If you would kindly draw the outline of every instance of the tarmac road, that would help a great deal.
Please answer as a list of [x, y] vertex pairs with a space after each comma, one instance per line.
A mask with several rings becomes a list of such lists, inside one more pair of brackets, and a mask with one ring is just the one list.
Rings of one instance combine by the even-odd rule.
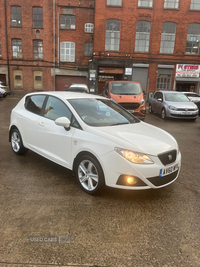
[[200, 118], [195, 122], [176, 120], [162, 121], [159, 116], [147, 114], [146, 122], [161, 128], [172, 134], [178, 141], [182, 155], [182, 168], [179, 178], [169, 186], [158, 190], [136, 191], [125, 191], [106, 188], [102, 195], [96, 197], [88, 195], [79, 188], [71, 172], [49, 161], [30, 151], [24, 156], [17, 156], [12, 152], [8, 138], [8, 132], [10, 112], [20, 98], [19, 96], [9, 96], [4, 99], [0, 99], [0, 216], [0, 267], [82, 266], [86, 266], [163, 267], [200, 267], [200, 261], [200, 129]]

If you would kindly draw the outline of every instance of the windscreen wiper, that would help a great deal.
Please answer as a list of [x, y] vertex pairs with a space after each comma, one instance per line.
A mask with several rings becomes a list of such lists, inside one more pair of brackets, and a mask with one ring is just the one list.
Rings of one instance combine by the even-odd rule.
[[126, 122], [122, 123], [117, 123], [111, 124], [111, 126], [120, 125], [127, 124], [131, 124], [129, 122]]

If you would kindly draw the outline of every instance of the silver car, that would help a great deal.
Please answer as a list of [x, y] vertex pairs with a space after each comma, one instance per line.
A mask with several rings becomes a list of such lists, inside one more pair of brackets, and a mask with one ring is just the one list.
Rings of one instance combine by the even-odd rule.
[[149, 112], [151, 113], [155, 113], [153, 112], [160, 114], [162, 119], [166, 119], [167, 117], [172, 118], [186, 119], [195, 120], [198, 116], [199, 111], [197, 106], [191, 101], [190, 101], [188, 97], [183, 94], [183, 93], [175, 91], [157, 91], [154, 95], [150, 100], [149, 105]]

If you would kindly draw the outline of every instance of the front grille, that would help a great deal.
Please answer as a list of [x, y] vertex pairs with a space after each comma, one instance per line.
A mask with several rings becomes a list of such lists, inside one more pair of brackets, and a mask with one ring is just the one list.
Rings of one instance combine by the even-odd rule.
[[197, 111], [194, 109], [190, 109], [182, 108], [178, 108], [177, 111]]
[[173, 150], [166, 153], [160, 154], [159, 153], [158, 157], [162, 163], [164, 165], [168, 165], [176, 161], [177, 151], [178, 150]]
[[175, 179], [176, 179], [176, 178], [178, 174], [178, 170], [168, 175], [161, 177], [157, 176], [155, 177], [147, 178], [147, 180], [153, 184], [155, 186], [161, 186], [167, 184], [171, 182]]
[[140, 106], [140, 104], [138, 103], [117, 103], [120, 105], [124, 108], [128, 110], [134, 110], [139, 108]]

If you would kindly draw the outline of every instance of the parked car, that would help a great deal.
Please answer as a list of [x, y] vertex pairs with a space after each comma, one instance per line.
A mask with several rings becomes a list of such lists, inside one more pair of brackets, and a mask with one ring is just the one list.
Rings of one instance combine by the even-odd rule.
[[151, 99], [150, 98], [149, 105], [149, 112], [151, 113], [155, 113], [153, 112], [160, 114], [162, 119], [166, 119], [167, 117], [172, 118], [186, 119], [195, 120], [198, 116], [198, 107], [186, 97], [183, 93], [175, 91], [157, 91]]
[[199, 110], [200, 110], [200, 95], [194, 92], [180, 92], [182, 93], [188, 97], [191, 101], [197, 105]]
[[110, 81], [105, 83], [104, 91], [102, 93], [103, 96], [108, 98], [114, 101], [126, 109], [135, 116], [142, 120], [144, 120], [145, 119], [146, 111], [144, 96], [141, 86], [139, 82], [131, 81]]
[[72, 84], [69, 88], [65, 89], [65, 91], [78, 92], [90, 93], [89, 92], [89, 90], [87, 85], [83, 84]]
[[6, 84], [0, 81], [0, 91], [3, 95], [3, 97], [6, 97], [9, 93], [10, 95], [10, 90], [8, 86], [4, 85]]
[[25, 95], [12, 111], [9, 130], [9, 138], [13, 152], [18, 155], [25, 154], [29, 149], [58, 164], [75, 171], [77, 180], [82, 189], [89, 194], [94, 194], [101, 190], [105, 185], [116, 188], [137, 190], [141, 189], [160, 188], [170, 184], [178, 177], [181, 165], [181, 154], [176, 140], [168, 133], [158, 128], [145, 123], [135, 117], [119, 105], [108, 99], [97, 95], [69, 92], [38, 92]]

